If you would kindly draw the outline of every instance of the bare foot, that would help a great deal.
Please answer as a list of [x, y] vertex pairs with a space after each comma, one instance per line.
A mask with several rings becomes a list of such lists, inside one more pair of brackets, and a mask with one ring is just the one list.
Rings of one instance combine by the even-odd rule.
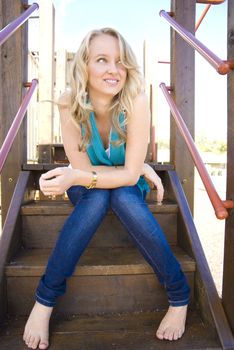
[[161, 340], [165, 339], [168, 340], [177, 340], [182, 337], [183, 334], [185, 330], [185, 326], [187, 311], [187, 305], [183, 306], [175, 307], [170, 306], [166, 314], [162, 320], [158, 329], [155, 336]]
[[36, 349], [39, 345], [39, 349], [47, 349], [49, 345], [49, 322], [53, 307], [48, 307], [36, 302], [32, 310], [25, 327], [23, 338], [26, 344], [29, 348]]

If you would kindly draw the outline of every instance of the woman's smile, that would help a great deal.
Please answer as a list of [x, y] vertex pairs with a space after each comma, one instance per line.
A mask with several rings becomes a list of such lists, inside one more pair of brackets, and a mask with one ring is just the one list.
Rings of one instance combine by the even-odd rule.
[[116, 86], [119, 82], [119, 80], [117, 79], [104, 79], [104, 80], [108, 85], [112, 86]]

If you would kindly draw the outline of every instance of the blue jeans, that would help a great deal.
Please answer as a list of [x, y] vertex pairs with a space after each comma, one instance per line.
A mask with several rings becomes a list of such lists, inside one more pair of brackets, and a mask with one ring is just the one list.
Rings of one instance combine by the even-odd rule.
[[140, 252], [151, 266], [159, 280], [165, 287], [170, 305], [175, 306], [187, 305], [189, 301], [190, 288], [177, 260], [174, 256], [160, 227], [147, 205], [145, 199], [137, 185], [133, 186], [121, 187], [114, 189], [93, 189], [89, 190], [82, 186], [73, 186], [67, 192], [72, 203], [75, 207], [72, 213], [64, 224], [52, 253], [48, 261], [46, 270], [39, 283], [36, 293], [36, 300], [40, 303], [46, 306], [54, 306], [57, 298], [65, 293], [66, 289], [66, 279], [72, 275], [78, 261], [100, 224], [110, 207], [114, 212], [128, 231]]

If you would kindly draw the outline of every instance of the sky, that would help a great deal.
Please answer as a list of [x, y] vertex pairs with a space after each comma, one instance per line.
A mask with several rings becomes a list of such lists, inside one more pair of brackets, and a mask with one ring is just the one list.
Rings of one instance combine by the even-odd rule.
[[[162, 94], [158, 87], [162, 81], [170, 86], [169, 65], [158, 64], [159, 60], [170, 61], [170, 28], [167, 22], [159, 16], [159, 11], [163, 9], [169, 12], [170, 8], [170, 0], [62, 0], [53, 0], [55, 11], [55, 42], [56, 48], [65, 48], [73, 53], [77, 50], [82, 39], [90, 30], [108, 26], [117, 29], [126, 39], [133, 48], [141, 68], [143, 64], [143, 42], [146, 41], [149, 55], [148, 62], [151, 67], [150, 74], [155, 91], [155, 101], [157, 113], [156, 125], [157, 137], [163, 139], [167, 137], [169, 132], [169, 110]], [[196, 81], [195, 101], [196, 135], [202, 136], [212, 139], [226, 139], [226, 76], [219, 75], [200, 55], [196, 54]], [[227, 0], [223, 4], [212, 6], [196, 33], [197, 38], [218, 56], [222, 59], [226, 59]], [[36, 32], [39, 27], [38, 20], [33, 19], [30, 25], [34, 27], [29, 44], [29, 48], [37, 50]], [[196, 14], [197, 20], [206, 5], [196, 4]], [[42, 1], [52, 1], [50, 0], [38, 0], [39, 5]]]

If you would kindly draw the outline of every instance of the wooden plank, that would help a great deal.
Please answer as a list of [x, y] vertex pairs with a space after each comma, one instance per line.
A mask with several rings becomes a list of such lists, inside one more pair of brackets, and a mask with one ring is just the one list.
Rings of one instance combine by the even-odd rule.
[[[63, 166], [65, 167], [69, 165], [67, 163], [51, 164], [48, 163], [44, 164], [45, 163], [35, 164], [34, 164], [27, 163], [23, 164], [23, 170], [47, 170], [54, 169], [54, 168]], [[172, 170], [174, 169], [174, 165], [172, 164], [164, 164], [156, 163], [149, 162], [148, 164], [152, 166], [152, 168], [156, 171], [163, 171]]]
[[52, 143], [53, 141], [53, 111], [54, 107], [53, 103], [49, 102], [54, 100], [54, 76], [55, 72], [54, 55], [54, 19], [55, 15], [54, 6], [51, 0], [50, 0], [40, 2], [40, 48], [39, 71], [40, 82], [39, 89], [39, 106], [40, 110], [39, 119], [39, 144]]
[[[103, 315], [96, 315], [88, 316], [84, 315], [65, 317], [53, 317], [51, 323], [51, 329], [50, 350], [61, 350], [65, 349], [74, 350], [109, 350], [113, 349], [124, 350], [172, 350], [177, 349], [184, 350], [221, 349], [217, 336], [213, 330], [203, 323], [195, 311], [189, 310], [185, 333], [181, 340], [176, 342], [160, 341], [155, 338], [155, 332], [160, 322], [164, 315], [164, 311], [159, 311], [121, 314]], [[22, 350], [22, 337], [24, 326], [26, 321], [26, 317], [19, 317], [15, 320], [9, 320], [7, 324], [3, 325], [0, 340], [0, 346], [2, 350], [12, 349], [17, 350]]]
[[[86, 276], [73, 276], [67, 282], [67, 291], [65, 295], [58, 300], [57, 311], [64, 314], [90, 314], [131, 312], [138, 311], [144, 311], [157, 309], [164, 310], [168, 307], [168, 300], [164, 289], [159, 283], [154, 274], [111, 275]], [[25, 277], [7, 277], [8, 314], [13, 315], [25, 315], [29, 313], [35, 301], [34, 295], [39, 281], [39, 277]], [[190, 272], [185, 274], [193, 291], [193, 282], [194, 278], [193, 273]], [[191, 294], [191, 304], [193, 301], [193, 293]]]
[[[26, 91], [22, 84], [27, 81], [27, 57], [28, 53], [27, 44], [27, 21], [23, 26], [14, 33], [2, 46], [0, 52], [1, 59], [0, 86], [2, 87], [0, 90], [0, 102], [1, 107], [0, 120], [0, 133], [1, 145], [5, 137], [19, 108], [24, 95]], [[4, 223], [7, 212], [10, 202], [17, 180], [22, 163], [26, 161], [26, 118], [25, 118], [15, 140], [1, 176], [1, 192], [2, 214], [2, 223]], [[24, 10], [22, 1], [8, 0], [2, 0], [0, 6], [2, 27], [8, 24], [23, 12]]]
[[[155, 305], [160, 309], [167, 307], [168, 303], [165, 292], [157, 280], [153, 271], [138, 251], [134, 248], [105, 249], [107, 248], [98, 249], [88, 248], [82, 256], [74, 272], [72, 277], [68, 282], [68, 291], [61, 301], [58, 308], [59, 312], [70, 313], [88, 313], [137, 311], [154, 309]], [[47, 249], [33, 249], [31, 250], [24, 250], [6, 267], [6, 271], [8, 291], [8, 312], [11, 314], [25, 314], [29, 312], [34, 300], [34, 294], [39, 278], [43, 273], [51, 250]], [[193, 260], [177, 247], [173, 247], [175, 255], [181, 263], [191, 287], [191, 305], [193, 301], [193, 286], [195, 265]]]
[[[70, 215], [74, 207], [69, 201], [55, 201], [43, 200], [45, 201], [39, 200], [41, 201], [34, 201], [33, 203], [27, 204], [22, 205], [21, 210], [22, 215]], [[154, 202], [147, 202], [150, 210], [154, 213], [178, 213], [178, 208], [177, 204], [168, 201], [164, 201], [162, 205], [159, 205]], [[107, 212], [111, 214], [111, 211]]]
[[[61, 94], [66, 90], [67, 64], [67, 52], [65, 49], [61, 48], [57, 50], [56, 55], [56, 86], [55, 84], [56, 90], [56, 99], [58, 99]], [[62, 142], [61, 130], [60, 125], [60, 118], [58, 108], [54, 108], [54, 134], [55, 142]]]
[[30, 172], [21, 172], [20, 176], [17, 182], [16, 186], [4, 224], [0, 242], [0, 298], [1, 296], [0, 303], [1, 306], [0, 311], [0, 319], [3, 319], [6, 311], [6, 305], [5, 301], [6, 297], [6, 286], [4, 274], [4, 269], [5, 265], [9, 260], [11, 258], [11, 254], [15, 254], [16, 250], [19, 248], [20, 242], [20, 236], [21, 226], [19, 214], [20, 214], [20, 207], [22, 203], [24, 197], [25, 189], [29, 178]]
[[[233, 209], [229, 212], [229, 216], [226, 222], [225, 231], [224, 265], [223, 282], [223, 289], [222, 298], [224, 307], [233, 332], [234, 334], [234, 262], [234, 211]], [[227, 199], [234, 199], [234, 141], [234, 98], [233, 100], [234, 92], [234, 71], [232, 71], [228, 74], [227, 83], [227, 101], [228, 105], [227, 136]], [[228, 1], [228, 31], [227, 35], [228, 47], [228, 59], [234, 59], [234, 12], [233, 1]]]
[[[195, 57], [194, 50], [176, 33], [172, 29], [171, 34], [171, 86], [173, 89], [172, 95], [179, 110], [182, 115], [187, 126], [193, 138], [194, 136], [194, 110], [195, 80], [194, 71]], [[192, 212], [193, 212], [194, 190], [194, 166], [190, 155], [185, 143], [175, 125], [173, 118], [171, 118], [171, 142], [170, 146], [171, 150], [171, 161], [174, 165], [182, 184]], [[194, 34], [195, 22], [195, 16], [196, 0], [172, 0], [171, 10], [174, 14], [174, 19], [181, 25]]]
[[[92, 275], [116, 275], [121, 274], [125, 275], [132, 274], [152, 274], [153, 270], [148, 264], [140, 253], [136, 249], [131, 247], [125, 248], [87, 248], [86, 250], [80, 259], [79, 263], [73, 275], [75, 276]], [[20, 277], [25, 276], [40, 276], [43, 272], [47, 263], [47, 261], [51, 252], [51, 249], [33, 249], [29, 250], [22, 250], [8, 265], [5, 270], [7, 276], [16, 276]], [[180, 262], [183, 270], [187, 272], [195, 272], [195, 261], [191, 258], [182, 250], [178, 246], [173, 246], [173, 251], [176, 257]]]
[[[50, 201], [37, 201], [33, 203], [23, 205], [21, 209], [22, 219], [23, 225], [22, 240], [24, 247], [39, 248], [53, 247], [57, 238], [58, 234], [69, 214], [71, 214], [73, 207], [69, 201]], [[111, 210], [109, 210], [103, 221], [89, 244], [94, 247], [99, 247], [103, 246], [107, 247], [128, 246], [132, 246], [134, 245], [125, 228]], [[152, 202], [148, 204], [149, 208], [162, 228], [170, 244], [176, 244], [177, 240], [177, 214], [178, 208], [176, 204], [170, 202], [166, 202], [160, 206]]]
[[[25, 216], [22, 217], [22, 226], [23, 230], [22, 235], [22, 242], [25, 248], [42, 248], [53, 247], [60, 231], [67, 218], [65, 215], [50, 215], [43, 216], [35, 215]], [[133, 246], [134, 244], [125, 228], [116, 216], [110, 212], [104, 219], [94, 235], [90, 243], [90, 246], [95, 247], [122, 247]], [[176, 213], [171, 214], [169, 213], [158, 213], [154, 215], [164, 232], [167, 239], [170, 244], [176, 244], [177, 240], [177, 217]]]

